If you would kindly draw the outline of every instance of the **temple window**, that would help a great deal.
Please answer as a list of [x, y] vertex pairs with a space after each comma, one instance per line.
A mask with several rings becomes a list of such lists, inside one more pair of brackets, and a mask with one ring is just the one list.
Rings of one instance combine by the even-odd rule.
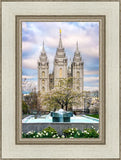
[[59, 78], [62, 78], [62, 68], [60, 68], [59, 74]]
[[80, 78], [80, 73], [81, 72], [77, 71], [77, 78]]
[[42, 80], [42, 84], [45, 85], [45, 80]]
[[46, 77], [45, 76], [45, 72], [43, 70], [42, 72], [42, 78]]
[[77, 80], [77, 84], [80, 84], [80, 80]]
[[42, 91], [45, 92], [45, 87], [42, 87]]

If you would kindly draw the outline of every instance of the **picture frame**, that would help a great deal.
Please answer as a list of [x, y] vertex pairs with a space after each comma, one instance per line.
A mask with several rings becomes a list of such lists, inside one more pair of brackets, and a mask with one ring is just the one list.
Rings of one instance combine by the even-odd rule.
[[[105, 142], [105, 121], [104, 123], [105, 115], [105, 96], [104, 96], [106, 91], [105, 90], [105, 16], [55, 16], [28, 16], [16, 16], [16, 30], [17, 28], [16, 34], [16, 61], [16, 97], [18, 97], [18, 99], [16, 99], [16, 143], [19, 144], [66, 144], [104, 144]], [[62, 21], [68, 21], [89, 22], [87, 21], [99, 22], [100, 27], [99, 28], [100, 31], [99, 36], [99, 41], [100, 45], [99, 49], [100, 65], [100, 73], [99, 77], [100, 81], [100, 100], [101, 98], [100, 107], [100, 122], [99, 124], [100, 136], [97, 140], [97, 138], [85, 139], [84, 138], [79, 140], [80, 139], [46, 139], [26, 139], [21, 138], [22, 129], [22, 125], [26, 126], [27, 128], [28, 124], [23, 124], [21, 123], [22, 119], [22, 112], [21, 108], [22, 104], [21, 105], [22, 100], [21, 93], [21, 87], [22, 81], [21, 77], [22, 71], [22, 61], [20, 61], [22, 56], [22, 37], [19, 35], [23, 35], [21, 34], [22, 28], [21, 30], [22, 22], [26, 22], [28, 21], [35, 22], [40, 22], [38, 21], [44, 22], [46, 21], [49, 22], [57, 21], [55, 22]], [[59, 126], [59, 124], [54, 123], [54, 126]], [[35, 124], [30, 124], [30, 126]]]
[[[2, 104], [1, 111], [2, 115], [1, 124], [1, 158], [6, 160], [11, 158], [16, 159], [20, 158], [25, 159], [37, 158], [42, 159], [103, 159], [107, 158], [110, 159], [120, 159], [120, 142], [119, 135], [120, 131], [119, 122], [119, 80], [119, 67], [120, 65], [118, 60], [120, 55], [119, 54], [119, 17], [120, 13], [118, 9], [120, 8], [120, 1], [103, 1], [105, 2], [97, 1], [93, 2], [93, 1], [88, 2], [78, 1], [74, 2], [70, 1], [37, 1], [33, 2], [29, 1], [8, 1], [2, 0], [2, 17], [1, 19], [2, 23], [1, 27], [2, 51], [1, 57], [2, 65], [2, 93], [1, 100]], [[102, 132], [100, 140], [83, 140], [79, 141], [75, 140], [55, 140], [57, 141], [49, 140], [42, 140], [38, 141], [34, 140], [22, 140], [20, 137], [21, 124], [20, 111], [20, 104], [21, 96], [20, 98], [21, 91], [20, 86], [21, 82], [20, 78], [21, 74], [20, 70], [21, 62], [21, 47], [20, 43], [21, 39], [21, 36], [17, 36], [21, 33], [21, 24], [23, 17], [27, 20], [28, 19], [36, 19], [38, 18], [59, 20], [60, 18], [64, 19], [64, 15], [66, 21], [70, 16], [71, 20], [82, 17], [83, 20], [90, 17], [97, 18], [100, 22], [103, 21], [101, 30], [102, 35], [100, 41], [102, 46], [100, 50], [103, 52], [103, 56], [100, 57], [101, 61], [102, 67], [100, 71], [104, 73], [100, 77], [102, 80], [101, 85], [102, 93], [102, 101], [104, 106], [101, 112], [101, 124]], [[115, 27], [115, 34], [112, 32]], [[115, 45], [113, 48], [112, 45], [115, 41]], [[95, 10], [91, 11], [92, 8], [93, 10], [95, 5]], [[113, 109], [115, 105], [115, 113]], [[69, 152], [73, 150], [72, 154]], [[91, 148], [94, 149], [93, 153]], [[66, 7], [70, 5], [70, 8]], [[8, 32], [9, 29], [12, 32]], [[7, 95], [7, 101], [5, 99]], [[9, 78], [9, 84], [8, 81], [8, 76]], [[73, 6], [75, 8], [72, 10]], [[7, 50], [9, 50], [9, 55]], [[102, 157], [100, 156], [104, 153]], [[22, 8], [23, 3], [24, 7]], [[8, 27], [7, 22], [9, 25]]]

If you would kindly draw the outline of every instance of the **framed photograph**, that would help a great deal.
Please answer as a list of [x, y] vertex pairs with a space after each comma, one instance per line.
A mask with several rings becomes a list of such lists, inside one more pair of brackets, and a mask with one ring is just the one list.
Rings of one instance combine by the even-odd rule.
[[119, 82], [120, 76], [119, 72], [120, 66], [120, 43], [119, 39], [120, 35], [120, 1], [115, 1], [89, 1], [91, 2], [82, 1], [2, 1], [1, 19], [2, 23], [1, 27], [2, 53], [1, 61], [2, 81], [2, 91], [1, 126], [1, 158], [6, 159], [32, 159], [85, 159], [120, 159], [120, 123], [119, 119], [120, 107], [120, 96], [119, 98], [120, 88]]
[[[105, 17], [103, 16], [98, 17], [90, 16], [60, 16], [56, 17], [52, 16], [44, 17], [39, 16], [33, 17], [29, 16], [25, 17], [16, 16], [16, 28], [17, 32], [16, 39], [17, 44], [16, 57], [17, 61], [16, 68], [16, 84], [17, 86], [16, 91], [18, 99], [16, 101], [16, 105], [17, 121], [16, 126], [17, 128], [16, 132], [17, 143], [26, 142], [23, 144], [32, 143], [49, 144], [82, 143], [86, 144], [97, 143], [105, 143], [104, 127], [105, 125], [104, 121], [105, 113], [105, 71], [105, 37]], [[83, 53], [80, 52], [79, 41], [75, 42], [75, 47], [72, 45], [75, 38], [80, 40], [84, 49]], [[65, 43], [67, 43], [67, 49], [63, 48], [64, 44], [62, 34], [62, 30], [57, 27], [61, 26], [65, 32]], [[36, 39], [40, 38], [39, 42], [42, 41], [41, 50], [37, 43], [37, 42], [33, 42], [34, 37]], [[49, 46], [49, 53], [46, 53], [45, 43], [46, 39]], [[54, 46], [56, 46], [57, 38], [58, 40], [57, 49], [55, 50]], [[30, 47], [26, 48], [28, 43], [32, 48], [31, 50]], [[59, 37], [55, 36], [55, 31]], [[33, 33], [34, 28], [34, 36], [30, 35]], [[51, 35], [53, 31], [53, 37]], [[45, 41], [41, 40], [45, 38]], [[21, 69], [23, 73], [20, 73]], [[100, 84], [98, 83], [100, 78]], [[19, 123], [21, 119], [22, 123]], [[89, 45], [87, 50], [87, 46]]]

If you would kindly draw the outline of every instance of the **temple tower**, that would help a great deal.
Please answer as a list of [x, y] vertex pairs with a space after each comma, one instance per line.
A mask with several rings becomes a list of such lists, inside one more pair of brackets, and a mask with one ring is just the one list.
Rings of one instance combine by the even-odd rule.
[[76, 51], [75, 51], [73, 60], [72, 65], [72, 70], [73, 84], [73, 89], [78, 91], [81, 92], [83, 91], [83, 74], [84, 70], [83, 72], [84, 64], [82, 60], [82, 56], [81, 58], [80, 52], [78, 48], [78, 43], [77, 41], [76, 47]]
[[38, 61], [38, 90], [40, 93], [44, 93], [49, 91], [49, 63], [44, 47], [44, 43], [43, 41], [43, 46], [41, 54]]
[[62, 43], [61, 35], [61, 31], [60, 29], [60, 34], [59, 43], [56, 53], [56, 55], [54, 61], [54, 87], [58, 85], [59, 80], [64, 79], [62, 78], [67, 78], [67, 59]]

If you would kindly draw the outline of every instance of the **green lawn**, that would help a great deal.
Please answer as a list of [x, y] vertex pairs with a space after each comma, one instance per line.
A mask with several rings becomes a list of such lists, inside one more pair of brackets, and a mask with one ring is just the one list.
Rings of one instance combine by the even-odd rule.
[[86, 115], [92, 117], [100, 119], [99, 118], [99, 114], [93, 114], [89, 115]]

